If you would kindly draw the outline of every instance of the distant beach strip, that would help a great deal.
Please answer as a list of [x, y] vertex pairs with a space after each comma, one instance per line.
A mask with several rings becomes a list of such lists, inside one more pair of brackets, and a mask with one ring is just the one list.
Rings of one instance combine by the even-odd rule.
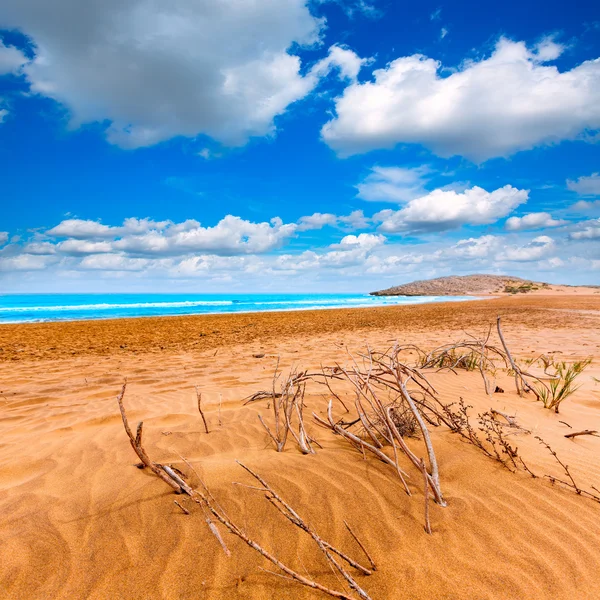
[[367, 294], [248, 294], [244, 295], [184, 294], [12, 294], [0, 296], [0, 323], [18, 323], [123, 318], [131, 317], [218, 314], [346, 308], [359, 308], [383, 306], [421, 304], [436, 302], [476, 300], [474, 296], [423, 296], [401, 297], [371, 296]]

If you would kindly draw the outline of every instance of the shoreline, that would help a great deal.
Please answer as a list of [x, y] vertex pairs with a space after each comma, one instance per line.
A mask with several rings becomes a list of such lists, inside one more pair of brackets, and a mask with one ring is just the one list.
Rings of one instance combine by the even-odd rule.
[[572, 327], [598, 327], [597, 319], [600, 315], [600, 295], [574, 296], [499, 297], [457, 302], [447, 301], [361, 308], [354, 307], [215, 314], [154, 316], [7, 324], [0, 325], [0, 362], [30, 359], [41, 360], [82, 356], [98, 356], [158, 353], [182, 353], [216, 349], [220, 347], [282, 339], [294, 339], [321, 334], [339, 334], [366, 335], [370, 332], [388, 332], [390, 336], [400, 336], [409, 331], [415, 331], [478, 330], [494, 323], [498, 313], [506, 316], [506, 327], [510, 328], [512, 322], [532, 328], [565, 329]]
[[[46, 319], [23, 321], [0, 321], [0, 327], [4, 325], [20, 325], [50, 323], [64, 323], [113, 320], [118, 321], [125, 319], [157, 319], [179, 317], [197, 317], [227, 315], [247, 315], [269, 313], [275, 313], [298, 312], [318, 310], [333, 310], [387, 308], [402, 306], [429, 305], [437, 303], [456, 302], [469, 302], [479, 300], [487, 300], [498, 296], [424, 296], [422, 298], [436, 298], [417, 302], [377, 305], [368, 304], [324, 306], [313, 306], [293, 308], [278, 308], [259, 310], [225, 311], [152, 315], [113, 316], [85, 318]], [[401, 296], [405, 298], [412, 298], [409, 296]]]

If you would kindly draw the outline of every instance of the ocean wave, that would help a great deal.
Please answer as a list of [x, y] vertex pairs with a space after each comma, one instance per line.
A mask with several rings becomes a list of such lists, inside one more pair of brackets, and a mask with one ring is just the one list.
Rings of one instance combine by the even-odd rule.
[[48, 306], [30, 306], [8, 307], [0, 307], [0, 313], [5, 312], [23, 312], [54, 311], [58, 312], [71, 311], [82, 311], [101, 310], [124, 309], [151, 308], [181, 308], [197, 306], [228, 306], [234, 303], [229, 300], [221, 301], [190, 301], [168, 302], [127, 303], [119, 303], [111, 304], [107, 303], [97, 304], [66, 305]]

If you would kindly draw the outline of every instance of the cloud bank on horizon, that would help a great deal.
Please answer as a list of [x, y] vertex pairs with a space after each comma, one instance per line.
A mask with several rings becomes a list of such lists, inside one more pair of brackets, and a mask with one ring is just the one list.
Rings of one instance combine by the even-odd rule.
[[201, 0], [172, 2], [97, 0], [5, 0], [0, 7], [0, 145], [3, 209], [0, 224], [0, 281], [5, 291], [139, 291], [143, 290], [246, 291], [366, 291], [411, 279], [455, 273], [501, 272], [568, 283], [598, 283], [600, 268], [600, 22], [589, 7], [555, 7], [547, 11], [543, 24], [516, 25], [517, 4], [483, 8], [475, 3], [451, 10], [434, 6], [398, 7], [361, 0]]

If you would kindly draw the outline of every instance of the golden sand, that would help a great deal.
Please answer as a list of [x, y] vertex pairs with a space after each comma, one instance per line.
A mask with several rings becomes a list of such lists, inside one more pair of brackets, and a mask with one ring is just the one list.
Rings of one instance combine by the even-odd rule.
[[[374, 599], [599, 598], [600, 584], [600, 505], [546, 480], [511, 473], [441, 427], [432, 432], [448, 507], [431, 506], [432, 537], [423, 532], [423, 492], [407, 497], [389, 467], [368, 456], [366, 460], [330, 432], [309, 426], [324, 448], [304, 457], [293, 443], [276, 454], [256, 416], [268, 414], [265, 402], [243, 406], [243, 397], [269, 386], [278, 355], [284, 370], [294, 364], [309, 368], [347, 360], [347, 347], [355, 351], [366, 343], [381, 349], [397, 339], [429, 348], [464, 336], [463, 329], [480, 334], [502, 314], [506, 339], [520, 360], [546, 352], [568, 359], [600, 355], [600, 296], [529, 297], [402, 307], [202, 317], [179, 317], [0, 326], [0, 598], [115, 598], [316, 599], [321, 595], [261, 570], [273, 567], [227, 533], [223, 534], [233, 553], [228, 559], [208, 531], [200, 512], [184, 515], [172, 501], [177, 498], [164, 483], [133, 466], [137, 460], [125, 436], [115, 398], [125, 376], [130, 384], [126, 402], [131, 422], [144, 421], [146, 448], [154, 460], [184, 468], [180, 454], [196, 466], [225, 510], [254, 538], [304, 574], [340, 590], [340, 584], [303, 533], [289, 525], [256, 491], [231, 485], [233, 481], [251, 482], [234, 460], [241, 459], [271, 483], [325, 539], [361, 556], [342, 525], [345, 518], [368, 547], [379, 567], [371, 577], [356, 577]], [[600, 438], [585, 436], [572, 441], [563, 437], [570, 431], [600, 427], [600, 366], [597, 359], [581, 377], [582, 386], [555, 415], [530, 398], [519, 398], [507, 373], [497, 381], [507, 392], [487, 398], [478, 373], [440, 373], [430, 375], [444, 402], [463, 398], [479, 412], [492, 408], [514, 414], [533, 434], [514, 436], [522, 455], [537, 472], [561, 475], [552, 456], [533, 437], [538, 434], [549, 442], [583, 486], [600, 488]], [[315, 389], [306, 397], [306, 414], [325, 411], [324, 395]], [[196, 406], [194, 384], [202, 389], [210, 432], [205, 434]]]

